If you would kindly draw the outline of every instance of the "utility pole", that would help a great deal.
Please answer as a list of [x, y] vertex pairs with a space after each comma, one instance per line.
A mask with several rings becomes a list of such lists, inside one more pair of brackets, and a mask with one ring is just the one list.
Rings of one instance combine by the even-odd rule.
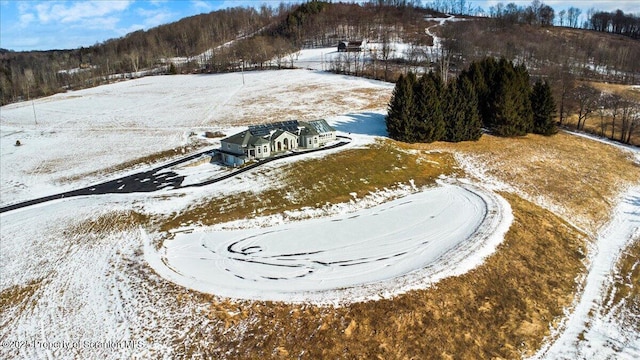
[[241, 71], [242, 77], [243, 86], [245, 85], [244, 70], [244, 59], [241, 59], [242, 63]]
[[36, 125], [38, 124], [37, 122], [37, 118], [36, 114], [35, 105], [33, 99], [31, 100], [32, 104], [34, 119]]
[[35, 124], [37, 125], [37, 118], [35, 109], [35, 105], [33, 100], [30, 96], [30, 83], [31, 82], [27, 81], [27, 95], [29, 100], [31, 100], [34, 117]]

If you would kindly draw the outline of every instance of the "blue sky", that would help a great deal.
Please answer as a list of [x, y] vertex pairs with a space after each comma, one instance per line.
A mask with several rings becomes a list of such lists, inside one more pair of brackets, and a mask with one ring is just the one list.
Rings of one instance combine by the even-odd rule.
[[[0, 0], [0, 47], [17, 51], [34, 50], [67, 49], [90, 46], [108, 39], [119, 37], [133, 31], [150, 28], [175, 21], [185, 17], [235, 6], [259, 6], [266, 4], [276, 7], [282, 0], [92, 0], [79, 1], [31, 0]], [[584, 12], [591, 7], [608, 11], [619, 8], [626, 12], [640, 14], [640, 0], [618, 1], [605, 0], [581, 1], [563, 0], [542, 1], [558, 10], [572, 6], [580, 7]], [[472, 4], [487, 9], [499, 0], [471, 0]], [[520, 5], [528, 5], [531, 0], [506, 0], [502, 3], [514, 2]], [[289, 3], [300, 1], [284, 0]]]

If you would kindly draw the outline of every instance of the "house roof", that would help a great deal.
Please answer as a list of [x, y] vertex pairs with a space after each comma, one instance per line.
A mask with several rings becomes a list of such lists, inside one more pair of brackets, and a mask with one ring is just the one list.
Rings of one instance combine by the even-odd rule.
[[269, 141], [266, 139], [262, 137], [254, 137], [255, 139], [255, 141], [252, 141], [251, 144], [254, 145], [265, 145], [269, 144]]
[[279, 129], [280, 130], [276, 130], [271, 137], [271, 139], [276, 139], [280, 137], [284, 134], [288, 134], [292, 136], [297, 137], [297, 135], [285, 130]]
[[337, 131], [323, 119], [306, 122], [300, 122], [296, 120], [250, 126], [248, 130], [243, 131], [228, 137], [221, 140], [221, 142], [235, 144], [243, 148], [270, 144], [270, 139], [275, 139], [287, 133], [293, 136], [312, 136]]
[[240, 132], [233, 135], [225, 138], [220, 141], [222, 142], [236, 144], [244, 147], [251, 136], [250, 132], [246, 130], [241, 132]]
[[288, 121], [276, 122], [249, 126], [249, 131], [252, 135], [257, 136], [265, 136], [270, 134], [274, 130], [285, 130], [294, 133], [297, 131], [298, 125], [298, 120], [290, 120]]
[[321, 119], [319, 120], [313, 120], [308, 123], [312, 126], [320, 133], [335, 132], [336, 130], [325, 121], [327, 120]]
[[307, 123], [301, 123], [302, 127], [300, 129], [300, 135], [303, 136], [312, 136], [319, 135], [319, 133], [311, 126]]
[[223, 139], [222, 138], [221, 142], [236, 144], [242, 146], [240, 147], [257, 146], [267, 144], [269, 144], [269, 141], [259, 136], [254, 136], [247, 130], [241, 132]]

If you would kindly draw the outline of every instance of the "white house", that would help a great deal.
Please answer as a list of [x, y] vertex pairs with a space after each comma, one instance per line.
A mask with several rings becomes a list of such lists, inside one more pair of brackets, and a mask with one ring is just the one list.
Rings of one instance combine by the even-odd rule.
[[246, 130], [221, 140], [221, 146], [219, 150], [222, 160], [226, 165], [237, 166], [242, 165], [251, 159], [264, 159], [283, 152], [294, 150], [299, 148], [310, 149], [321, 147], [332, 141], [336, 140], [336, 131], [324, 120], [317, 120], [306, 122], [293, 121], [289, 121], [258, 125], [252, 125]]
[[299, 122], [299, 146], [308, 149], [321, 147], [328, 143], [336, 140], [336, 130], [332, 127], [323, 119], [306, 122]]

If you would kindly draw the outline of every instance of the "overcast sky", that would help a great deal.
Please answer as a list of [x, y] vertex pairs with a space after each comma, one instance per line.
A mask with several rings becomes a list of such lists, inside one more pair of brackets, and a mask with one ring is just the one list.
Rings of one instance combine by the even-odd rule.
[[[147, 29], [163, 24], [173, 22], [185, 17], [229, 7], [242, 6], [258, 6], [266, 4], [276, 7], [282, 0], [120, 0], [70, 1], [0, 0], [0, 48], [22, 51], [27, 50], [69, 49], [93, 45], [112, 38], [117, 38], [135, 30]], [[593, 8], [610, 11], [620, 9], [628, 13], [640, 14], [640, 0], [617, 1], [607, 0], [548, 0], [543, 2], [553, 7], [556, 11], [573, 6], [581, 8], [585, 14], [588, 8]], [[480, 6], [486, 10], [500, 1], [495, 0], [471, 0], [474, 7]], [[514, 2], [520, 5], [528, 5], [531, 0], [507, 0], [502, 3]], [[300, 1], [284, 0], [292, 3]], [[431, 0], [423, 0], [424, 4]]]

